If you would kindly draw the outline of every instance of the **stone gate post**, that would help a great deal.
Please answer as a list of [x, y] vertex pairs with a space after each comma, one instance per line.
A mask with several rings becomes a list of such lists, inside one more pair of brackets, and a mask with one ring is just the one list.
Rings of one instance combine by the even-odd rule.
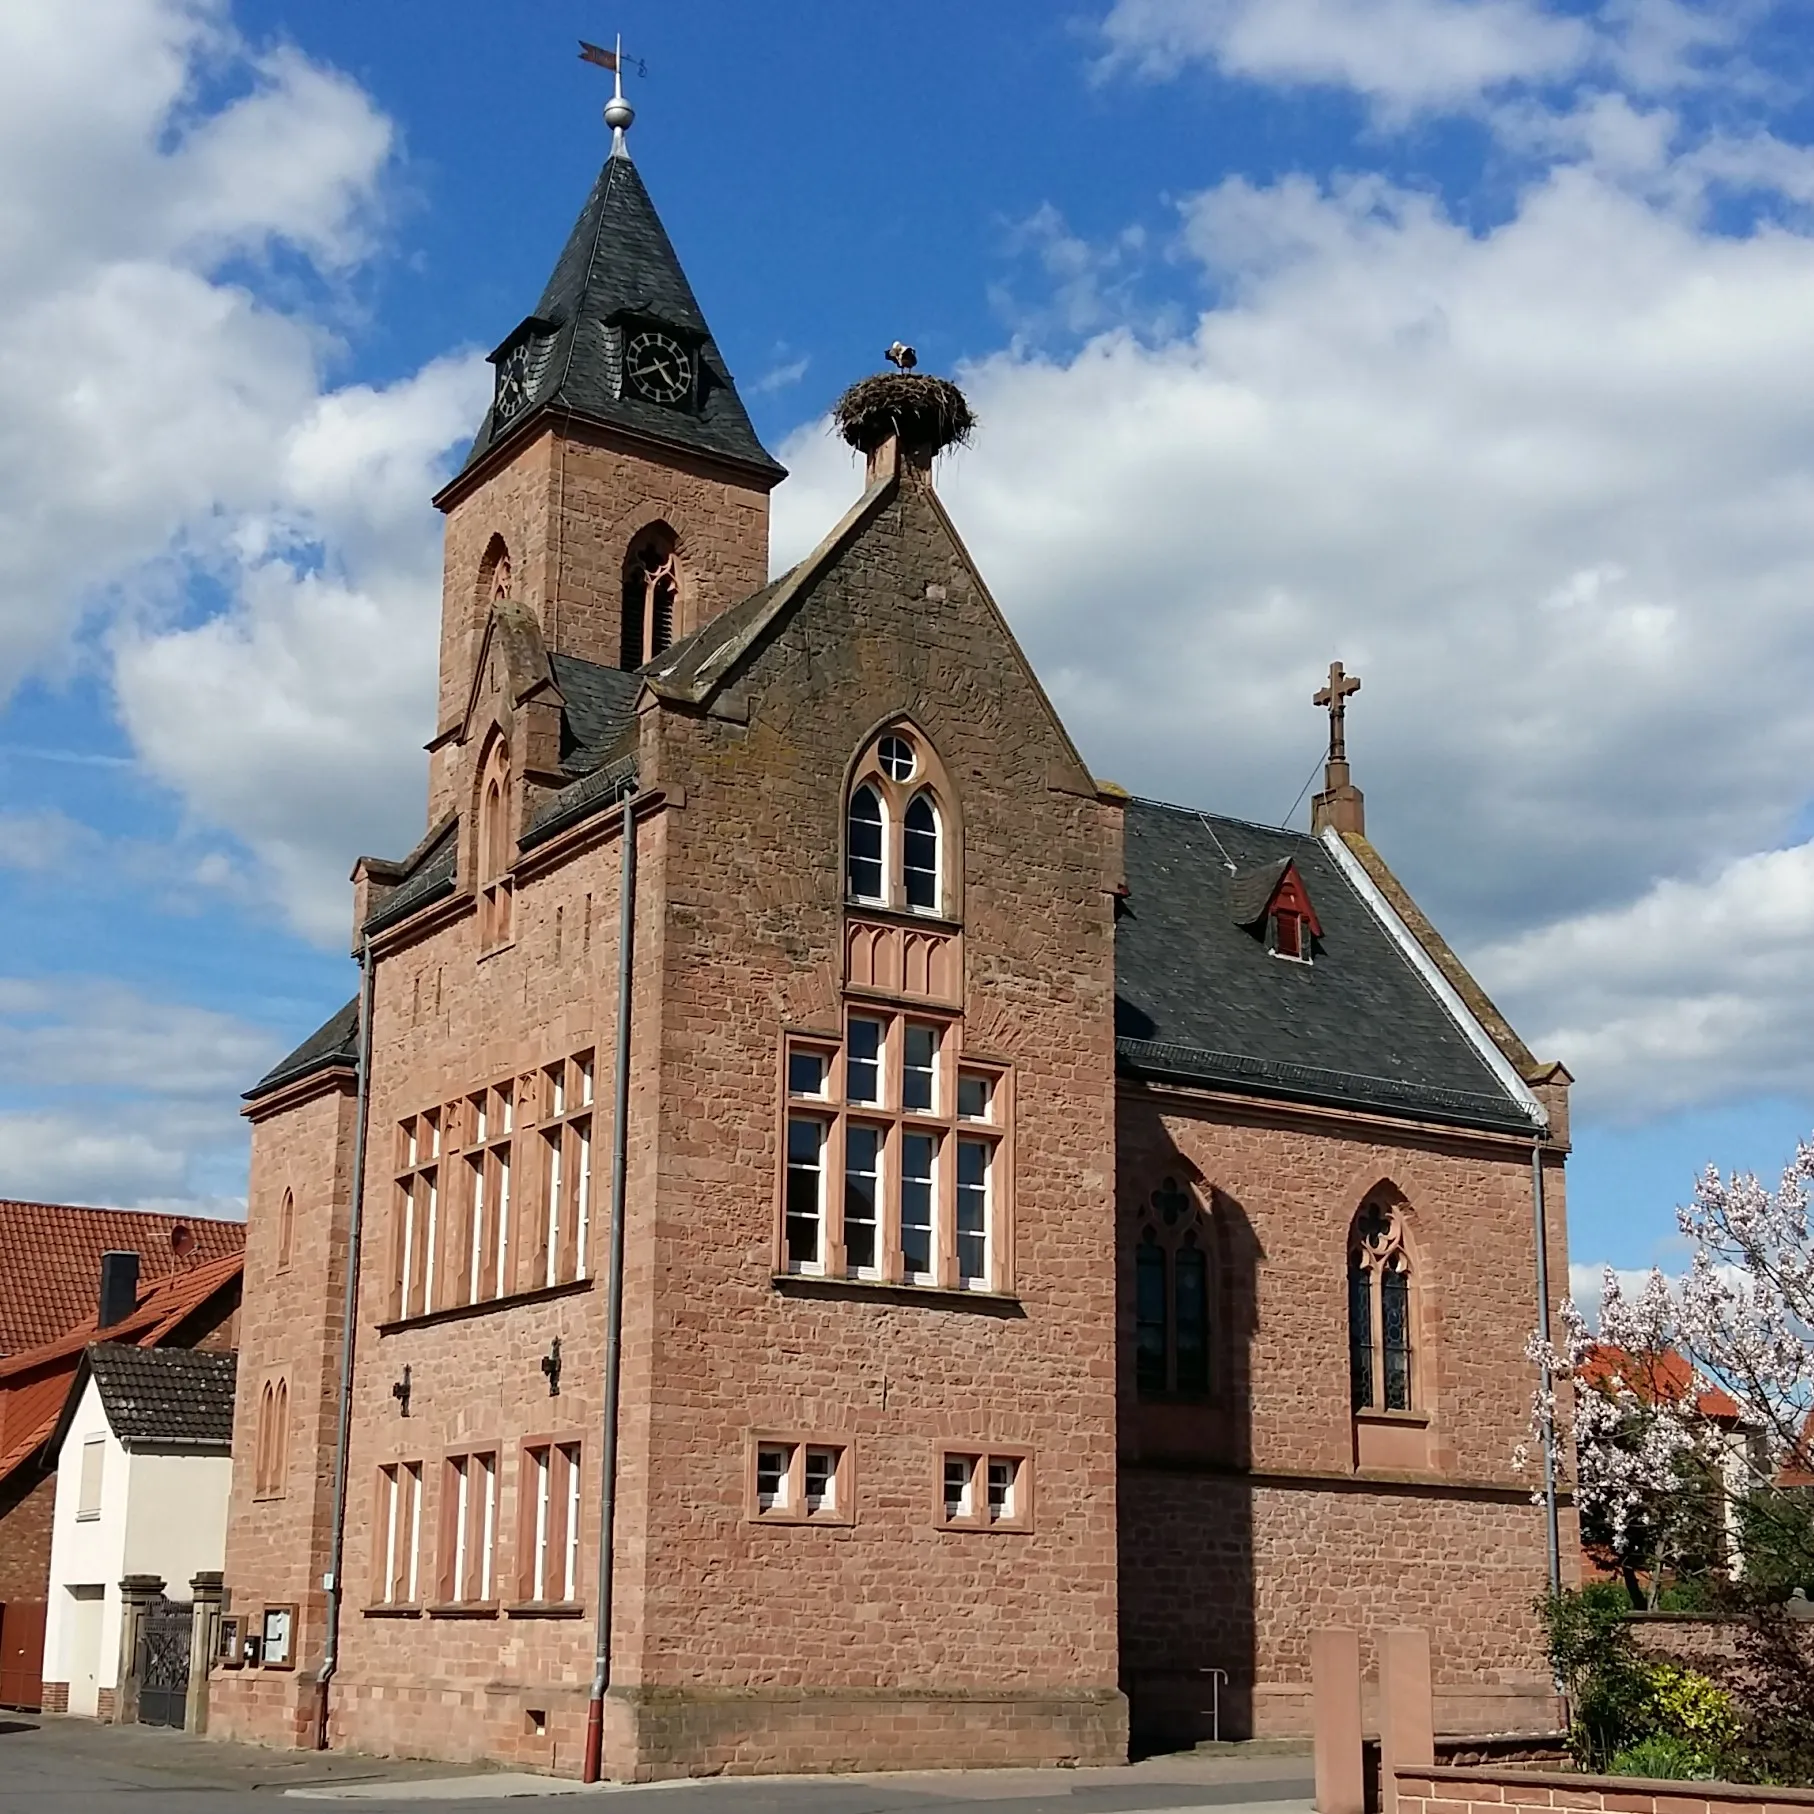
[[189, 1681], [186, 1708], [186, 1729], [193, 1734], [206, 1734], [208, 1722], [208, 1699], [210, 1672], [218, 1648], [224, 1595], [224, 1577], [221, 1571], [203, 1571], [191, 1577], [192, 1601], [192, 1626], [189, 1665]]
[[113, 1723], [132, 1724], [138, 1720], [140, 1639], [145, 1618], [152, 1603], [162, 1597], [166, 1583], [163, 1577], [141, 1574], [124, 1576], [120, 1584], [122, 1607], [120, 1630], [120, 1646], [112, 1714]]

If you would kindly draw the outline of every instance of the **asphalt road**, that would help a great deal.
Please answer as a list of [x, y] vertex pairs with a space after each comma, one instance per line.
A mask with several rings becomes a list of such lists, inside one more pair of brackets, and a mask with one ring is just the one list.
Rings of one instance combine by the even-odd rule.
[[587, 1790], [551, 1780], [360, 1757], [267, 1751], [143, 1728], [117, 1728], [80, 1720], [0, 1715], [0, 1814], [293, 1814], [424, 1810], [469, 1814], [585, 1803], [602, 1794], [621, 1804], [619, 1813], [696, 1814], [1015, 1814], [1157, 1814], [1172, 1810], [1214, 1809], [1223, 1814], [1309, 1814], [1309, 1756], [1243, 1747], [1154, 1759], [1120, 1770], [965, 1772], [814, 1778], [739, 1778]]

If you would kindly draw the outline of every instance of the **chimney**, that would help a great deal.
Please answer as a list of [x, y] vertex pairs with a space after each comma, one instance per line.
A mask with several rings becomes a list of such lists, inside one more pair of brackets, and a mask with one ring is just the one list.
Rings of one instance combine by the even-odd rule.
[[104, 1330], [124, 1320], [136, 1307], [141, 1255], [132, 1251], [109, 1251], [101, 1256], [98, 1327]]

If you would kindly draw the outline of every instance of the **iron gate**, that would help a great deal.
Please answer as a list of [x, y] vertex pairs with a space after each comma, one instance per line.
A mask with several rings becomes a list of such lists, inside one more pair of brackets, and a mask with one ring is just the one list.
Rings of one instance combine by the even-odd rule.
[[192, 1609], [188, 1603], [174, 1602], [160, 1596], [146, 1607], [140, 1631], [137, 1661], [139, 1724], [184, 1728], [190, 1672]]

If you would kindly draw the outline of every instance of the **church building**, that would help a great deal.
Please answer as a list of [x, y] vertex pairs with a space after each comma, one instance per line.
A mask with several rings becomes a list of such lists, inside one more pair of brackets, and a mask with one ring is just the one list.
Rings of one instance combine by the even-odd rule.
[[1090, 772], [934, 490], [934, 456], [969, 425], [955, 386], [903, 368], [854, 387], [839, 422], [867, 463], [846, 513], [798, 566], [769, 577], [769, 494], [785, 474], [761, 445], [628, 149], [618, 100], [612, 150], [541, 297], [492, 354], [496, 395], [462, 468], [434, 501], [447, 518], [438, 695], [424, 837], [400, 860], [361, 859], [353, 875], [360, 995], [248, 1093], [253, 1152], [225, 1593], [236, 1646], [213, 1670], [209, 1729], [233, 1737], [645, 1779], [702, 1772], [1120, 1761], [1135, 1746], [1307, 1730], [1311, 1631], [1427, 1627], [1443, 1730], [1547, 1730], [1555, 1715], [1532, 1602], [1574, 1550], [1514, 1466], [1534, 1383], [1524, 1353], [1544, 1274], [1563, 1281], [1567, 1073], [1524, 1047], [1369, 844], [1340, 733], [1355, 680], [1330, 671], [1331, 764], [1308, 834], [1136, 798]]

